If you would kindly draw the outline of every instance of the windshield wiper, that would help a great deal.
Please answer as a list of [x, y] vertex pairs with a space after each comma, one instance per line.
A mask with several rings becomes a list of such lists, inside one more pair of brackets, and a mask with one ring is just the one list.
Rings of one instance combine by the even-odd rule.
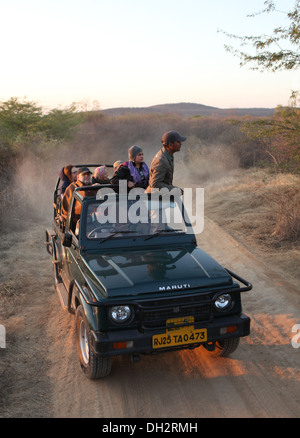
[[147, 236], [143, 241], [148, 240], [161, 234], [164, 233], [172, 232], [176, 232], [181, 231], [181, 234], [185, 232], [181, 229], [164, 229], [166, 230], [162, 230], [158, 231], [151, 235]]
[[102, 238], [98, 243], [100, 244], [105, 241], [110, 239], [116, 235], [119, 234], [125, 234], [132, 233], [136, 233], [136, 231], [125, 230], [121, 230], [119, 231], [115, 231], [111, 233], [111, 234], [106, 237]]

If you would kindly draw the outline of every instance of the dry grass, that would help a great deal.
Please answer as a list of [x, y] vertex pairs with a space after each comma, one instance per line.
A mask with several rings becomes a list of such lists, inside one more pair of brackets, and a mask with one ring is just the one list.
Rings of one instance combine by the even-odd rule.
[[277, 192], [274, 192], [272, 201], [276, 206], [276, 225], [271, 236], [280, 241], [290, 241], [292, 242], [300, 240], [300, 187], [293, 187], [283, 186], [285, 187], [279, 188]]
[[300, 253], [300, 176], [288, 174], [281, 174], [273, 175], [264, 170], [251, 169], [246, 171], [236, 170], [213, 184], [206, 187], [205, 208], [205, 213], [214, 220], [241, 243], [260, 255], [268, 262], [275, 263], [279, 268], [295, 277], [299, 277]]
[[[282, 174], [272, 175], [263, 170], [252, 169], [247, 171], [237, 170], [231, 176], [231, 178], [224, 179], [213, 185], [208, 185], [207, 190], [210, 211], [216, 214], [220, 208], [220, 218], [226, 223], [239, 224], [241, 228], [257, 230], [257, 234], [269, 241], [265, 243], [275, 243], [287, 241], [294, 243], [300, 242], [300, 177], [288, 174]], [[222, 215], [226, 209], [226, 215]]]

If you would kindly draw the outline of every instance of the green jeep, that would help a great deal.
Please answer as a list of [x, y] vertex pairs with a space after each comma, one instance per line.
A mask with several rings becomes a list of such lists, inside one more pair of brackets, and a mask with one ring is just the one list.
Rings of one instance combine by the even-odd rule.
[[[113, 356], [130, 355], [133, 361], [139, 360], [140, 355], [183, 349], [193, 349], [201, 345], [218, 356], [227, 356], [237, 348], [240, 337], [250, 335], [250, 318], [242, 313], [241, 292], [250, 290], [252, 285], [229, 270], [224, 268], [198, 247], [181, 200], [173, 197], [146, 195], [136, 197], [118, 192], [115, 187], [95, 185], [74, 190], [69, 209], [67, 219], [63, 220], [60, 214], [60, 180], [58, 179], [54, 194], [54, 229], [46, 231], [46, 249], [52, 257], [55, 286], [63, 308], [75, 315], [77, 347], [81, 366], [85, 374], [93, 380], [110, 374]], [[81, 217], [75, 217], [74, 208], [76, 202], [81, 204]]]

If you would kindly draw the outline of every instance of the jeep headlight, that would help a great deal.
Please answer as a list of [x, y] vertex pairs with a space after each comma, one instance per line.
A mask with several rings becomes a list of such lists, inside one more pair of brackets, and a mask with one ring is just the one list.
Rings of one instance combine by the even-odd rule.
[[131, 307], [127, 305], [117, 305], [119, 306], [114, 306], [109, 309], [109, 316], [111, 320], [115, 323], [124, 323], [131, 319], [132, 312]]
[[228, 310], [231, 306], [232, 302], [232, 298], [230, 294], [223, 294], [219, 296], [218, 297], [215, 301], [215, 303], [214, 303], [217, 310], [223, 311]]

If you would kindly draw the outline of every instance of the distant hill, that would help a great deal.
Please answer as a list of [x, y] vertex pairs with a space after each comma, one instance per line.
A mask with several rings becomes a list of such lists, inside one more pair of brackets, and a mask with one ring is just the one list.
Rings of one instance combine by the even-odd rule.
[[268, 108], [240, 108], [220, 109], [220, 108], [193, 103], [178, 103], [174, 104], [164, 104], [145, 107], [127, 107], [113, 108], [102, 110], [102, 113], [110, 115], [143, 114], [159, 113], [160, 114], [175, 114], [184, 117], [200, 116], [223, 117], [228, 117], [250, 115], [256, 117], [268, 117], [274, 115], [274, 109]]

